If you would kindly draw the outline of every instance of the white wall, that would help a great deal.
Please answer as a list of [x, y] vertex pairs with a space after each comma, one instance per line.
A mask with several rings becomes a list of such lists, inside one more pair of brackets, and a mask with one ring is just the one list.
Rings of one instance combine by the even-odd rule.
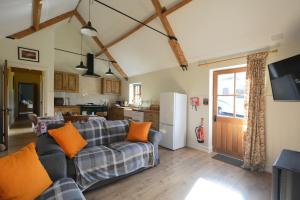
[[[22, 39], [16, 40], [7, 39], [7, 38], [0, 39], [0, 64], [4, 63], [4, 60], [8, 60], [9, 67], [19, 67], [23, 68], [34, 69], [43, 71], [44, 84], [44, 108], [45, 114], [49, 115], [53, 115], [53, 102], [54, 92], [53, 88], [54, 70], [54, 38], [55, 40], [54, 31], [54, 27], [50, 27], [42, 30], [26, 37]], [[37, 63], [28, 61], [18, 60], [18, 47], [24, 47], [39, 50], [40, 58], [40, 62]]]
[[[210, 70], [220, 68], [246, 63], [246, 59], [240, 59], [214, 64], [210, 66], [199, 67], [196, 63], [190, 65], [187, 72], [183, 72], [180, 67], [168, 69], [132, 77], [129, 78], [129, 83], [140, 82], [142, 83], [142, 96], [143, 100], [149, 100], [154, 102], [159, 100], [159, 94], [162, 92], [184, 92], [190, 97], [196, 96], [202, 98], [210, 96], [209, 83]], [[266, 78], [267, 82], [266, 87], [266, 135], [267, 157], [267, 170], [270, 171], [272, 164], [279, 153], [283, 148], [298, 150], [300, 151], [300, 125], [299, 121], [300, 117], [300, 102], [273, 102], [268, 72], [266, 72]], [[207, 150], [211, 141], [208, 141], [209, 123], [209, 107], [201, 105], [197, 111], [192, 110], [189, 104], [188, 111], [187, 145], [196, 149]], [[278, 53], [269, 55], [268, 64], [300, 53], [300, 47], [295, 43], [289, 43], [281, 46]], [[194, 132], [195, 127], [199, 125], [201, 116], [205, 121], [205, 126], [206, 140], [204, 144], [197, 144]], [[128, 100], [128, 83], [122, 87], [124, 87], [124, 98]]]

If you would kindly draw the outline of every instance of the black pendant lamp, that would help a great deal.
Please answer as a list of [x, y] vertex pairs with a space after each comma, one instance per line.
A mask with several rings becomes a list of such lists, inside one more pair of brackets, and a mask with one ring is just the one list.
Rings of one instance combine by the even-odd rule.
[[84, 65], [82, 59], [82, 34], [81, 37], [81, 60], [79, 65], [77, 67], [76, 65], [76, 70], [80, 71], [84, 71], [88, 70], [87, 66]]
[[90, 12], [91, 0], [89, 0], [89, 19], [88, 23], [81, 28], [81, 33], [88, 36], [92, 37], [93, 36], [97, 36], [98, 32], [97, 31], [92, 25], [90, 19]]
[[110, 68], [111, 62], [109, 62], [109, 70], [104, 74], [107, 76], [113, 76], [114, 74], [111, 70], [111, 66]]

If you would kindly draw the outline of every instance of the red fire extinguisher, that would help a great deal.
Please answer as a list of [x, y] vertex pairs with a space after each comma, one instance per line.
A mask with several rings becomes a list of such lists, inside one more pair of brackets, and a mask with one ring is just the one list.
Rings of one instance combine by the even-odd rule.
[[203, 124], [204, 120], [202, 117], [201, 120], [200, 126], [198, 126], [195, 128], [195, 132], [198, 143], [204, 143], [204, 137], [205, 139], [204, 130], [204, 126]]

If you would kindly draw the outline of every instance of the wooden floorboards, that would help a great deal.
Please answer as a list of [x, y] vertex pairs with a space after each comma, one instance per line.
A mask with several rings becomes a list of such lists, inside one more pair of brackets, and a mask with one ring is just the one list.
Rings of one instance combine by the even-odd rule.
[[156, 199], [169, 200], [207, 200], [221, 199], [225, 200], [269, 200], [271, 192], [271, 175], [266, 173], [253, 173], [231, 165], [212, 159], [210, 154], [188, 148], [184, 148], [176, 151], [171, 151], [161, 148], [160, 150], [161, 160], [161, 164], [156, 167], [99, 189], [84, 194], [88, 200], [95, 200], [99, 199], [104, 200], [120, 200], [135, 199], [152, 200]]
[[[212, 155], [196, 150], [188, 148], [172, 151], [161, 148], [159, 151], [161, 159], [161, 164], [156, 167], [150, 169], [143, 172], [90, 192], [85, 193], [87, 200], [132, 200], [136, 199], [141, 200], [233, 200], [270, 200], [271, 196], [271, 175], [266, 173], [253, 173], [211, 158]], [[9, 152], [13, 152], [25, 145], [36, 140], [35, 133], [27, 133], [19, 135], [13, 135], [9, 137]], [[1, 157], [7, 153], [0, 153]]]

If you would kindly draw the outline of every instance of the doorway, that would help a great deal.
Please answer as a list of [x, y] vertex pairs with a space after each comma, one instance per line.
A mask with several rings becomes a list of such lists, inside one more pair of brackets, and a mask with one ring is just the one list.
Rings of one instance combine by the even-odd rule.
[[37, 70], [33, 70], [18, 68], [11, 67], [8, 73], [9, 103], [9, 107], [11, 111], [9, 114], [9, 121], [10, 129], [9, 134], [11, 135], [20, 134], [24, 132], [28, 132], [32, 126], [32, 122], [28, 119], [28, 114], [35, 114], [39, 116], [41, 115], [42, 95], [43, 94], [42, 89], [42, 72]]
[[33, 83], [25, 83], [19, 82], [18, 87], [18, 118], [21, 119], [27, 119], [28, 114], [38, 113], [38, 101], [37, 84]]
[[219, 153], [227, 155], [239, 159], [243, 159], [244, 148], [243, 145], [243, 120], [245, 116], [245, 110], [244, 106], [245, 100], [246, 78], [246, 67], [238, 68], [215, 71], [213, 74], [213, 151]]

